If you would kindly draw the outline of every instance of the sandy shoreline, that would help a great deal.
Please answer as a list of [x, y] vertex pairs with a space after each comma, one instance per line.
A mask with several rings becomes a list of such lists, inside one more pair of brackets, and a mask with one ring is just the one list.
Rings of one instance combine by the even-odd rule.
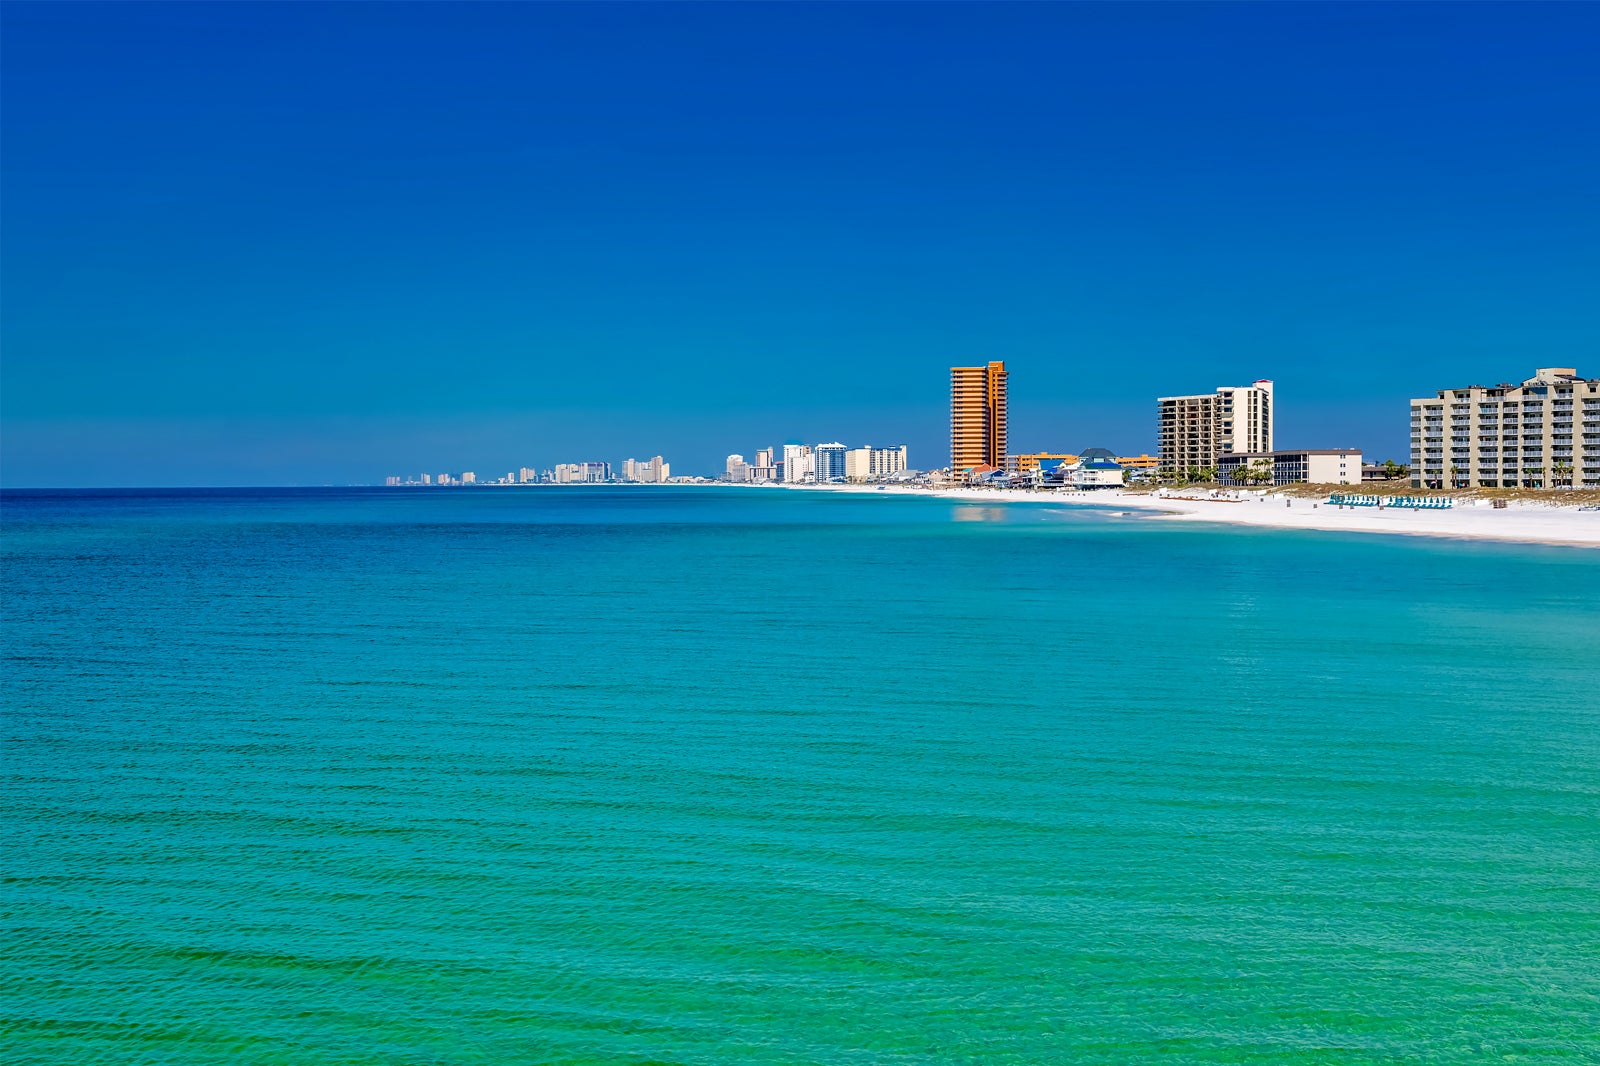
[[1397, 508], [1338, 508], [1323, 501], [1289, 497], [1266, 491], [1242, 490], [1228, 493], [1226, 498], [1211, 498], [1209, 494], [1172, 490], [1166, 495], [1105, 490], [1092, 492], [1040, 492], [994, 489], [919, 489], [899, 486], [833, 485], [825, 486], [782, 486], [795, 489], [881, 495], [924, 496], [995, 503], [1074, 505], [1135, 509], [1154, 512], [1160, 520], [1228, 523], [1272, 528], [1398, 534], [1600, 548], [1600, 512], [1579, 511], [1576, 507], [1514, 501], [1504, 509], [1494, 509], [1488, 501], [1459, 501], [1455, 507], [1438, 511]]

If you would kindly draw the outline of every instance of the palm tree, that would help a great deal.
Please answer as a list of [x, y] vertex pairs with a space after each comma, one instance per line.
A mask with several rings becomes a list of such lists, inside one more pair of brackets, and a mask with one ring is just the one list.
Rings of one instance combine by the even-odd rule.
[[1209, 483], [1216, 483], [1218, 471], [1216, 466], [1207, 466], [1199, 469], [1198, 473], [1202, 481]]
[[1461, 469], [1459, 466], [1452, 464], [1449, 468], [1453, 488], [1462, 488], [1459, 476]]
[[1386, 479], [1392, 480], [1397, 476], [1398, 466], [1392, 459], [1387, 459], [1381, 464], [1385, 472]]
[[1522, 470], [1524, 477], [1524, 487], [1532, 488], [1536, 488], [1540, 487], [1540, 476], [1543, 471], [1543, 467], [1535, 465], [1536, 466], [1524, 466]]
[[1244, 465], [1240, 464], [1233, 467], [1230, 472], [1229, 476], [1231, 480], [1238, 484], [1243, 484], [1252, 478], [1252, 471]]
[[1250, 479], [1258, 484], [1269, 482], [1273, 479], [1273, 467], [1271, 461], [1264, 459], [1256, 459], [1250, 465]]
[[1553, 462], [1551, 467], [1552, 477], [1552, 487], [1562, 487], [1565, 481], [1566, 487], [1570, 487], [1570, 481], [1571, 465], [1563, 460], [1558, 459]]

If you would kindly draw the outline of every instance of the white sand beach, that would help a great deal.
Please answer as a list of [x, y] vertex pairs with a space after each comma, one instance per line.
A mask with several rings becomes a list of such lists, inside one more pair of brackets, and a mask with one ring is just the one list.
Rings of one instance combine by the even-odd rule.
[[1228, 523], [1276, 528], [1398, 534], [1494, 540], [1600, 548], [1600, 512], [1538, 502], [1512, 501], [1503, 509], [1494, 508], [1489, 500], [1457, 500], [1454, 507], [1442, 510], [1417, 510], [1395, 507], [1337, 507], [1320, 500], [1291, 497], [1269, 491], [1236, 490], [1214, 496], [1205, 492], [1170, 490], [1163, 494], [1106, 490], [1090, 492], [1040, 492], [994, 489], [919, 489], [895, 486], [786, 486], [815, 491], [838, 491], [884, 495], [923, 495], [997, 503], [1109, 506], [1155, 512], [1161, 520]]

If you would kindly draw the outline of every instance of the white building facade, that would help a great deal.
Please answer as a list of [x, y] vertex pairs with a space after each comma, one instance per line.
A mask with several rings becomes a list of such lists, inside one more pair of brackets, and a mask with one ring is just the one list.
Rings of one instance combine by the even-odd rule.
[[783, 482], [792, 484], [809, 483], [813, 480], [813, 459], [811, 446], [802, 444], [786, 444], [783, 448]]

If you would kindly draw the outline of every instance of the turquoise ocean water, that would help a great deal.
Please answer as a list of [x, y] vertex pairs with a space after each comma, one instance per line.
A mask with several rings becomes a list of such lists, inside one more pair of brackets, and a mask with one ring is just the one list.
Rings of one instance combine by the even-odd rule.
[[8, 1063], [1592, 1063], [1600, 1061], [1600, 553], [1576, 549], [1185, 526], [1085, 509], [749, 490], [637, 489], [6, 494], [4, 504], [3, 1060]]

